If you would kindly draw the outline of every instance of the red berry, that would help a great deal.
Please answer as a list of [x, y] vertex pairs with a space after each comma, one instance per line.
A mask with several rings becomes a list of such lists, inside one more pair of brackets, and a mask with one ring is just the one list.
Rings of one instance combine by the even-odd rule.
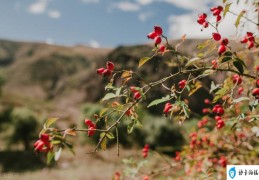
[[227, 46], [229, 42], [230, 41], [226, 38], [223, 38], [220, 42], [221, 45], [223, 45]]
[[215, 116], [215, 118], [213, 119], [217, 120], [215, 121], [222, 120], [221, 116]]
[[227, 159], [223, 156], [221, 156], [219, 162], [218, 160], [219, 164], [223, 167], [226, 167], [227, 165]]
[[170, 112], [171, 108], [172, 110], [172, 105], [171, 104], [169, 105], [165, 105], [163, 112], [164, 114], [168, 114], [166, 113]]
[[159, 26], [154, 26], [154, 32], [158, 35], [162, 35], [163, 33], [163, 31], [161, 27]]
[[222, 106], [219, 104], [218, 104], [214, 106], [212, 110], [214, 114], [215, 113], [219, 115], [223, 115], [224, 114], [224, 110]]
[[219, 22], [222, 18], [219, 14], [216, 18], [216, 22]]
[[102, 74], [104, 76], [111, 76], [112, 74], [112, 73], [109, 69], [105, 69]]
[[203, 114], [205, 114], [209, 113], [209, 109], [207, 108], [203, 108], [202, 111]]
[[146, 175], [141, 179], [144, 180], [149, 180], [149, 176], [147, 175]]
[[161, 53], [162, 52], [163, 53], [165, 51], [166, 47], [165, 45], [161, 45], [159, 49]]
[[221, 35], [218, 33], [212, 33], [213, 38], [215, 41], [219, 41], [221, 39]]
[[256, 66], [256, 71], [259, 71], [259, 66]]
[[218, 16], [221, 12], [219, 9], [215, 9], [213, 12], [214, 17], [215, 16]]
[[226, 50], [226, 49], [225, 45], [220, 45], [218, 49], [218, 54], [221, 54], [225, 52]]
[[42, 135], [41, 133], [40, 140], [41, 140], [45, 142], [48, 142], [49, 140], [49, 135], [44, 133]]
[[135, 92], [134, 97], [134, 99], [140, 99], [141, 98], [141, 94], [139, 92]]
[[248, 41], [247, 44], [248, 49], [250, 49], [254, 47], [254, 42], [252, 41]]
[[247, 32], [247, 36], [253, 36], [253, 33], [251, 32]]
[[259, 87], [259, 79], [257, 79], [256, 82], [256, 86]]
[[218, 8], [218, 10], [222, 11], [223, 9], [223, 7], [221, 6], [216, 7]]
[[185, 80], [183, 80], [179, 82], [178, 85], [180, 89], [183, 89], [186, 85], [187, 81]]
[[154, 39], [155, 45], [156, 45], [160, 44], [162, 41], [162, 40], [160, 36], [158, 36]]
[[248, 41], [248, 39], [246, 35], [241, 41], [241, 43], [247, 43]]
[[113, 71], [115, 66], [114, 67], [114, 63], [113, 63], [109, 61], [108, 61], [106, 65], [107, 69], [111, 71]]
[[206, 28], [207, 28], [209, 24], [206, 20], [203, 24], [203, 27]]
[[252, 95], [255, 96], [256, 99], [259, 99], [259, 88], [256, 88], [252, 90]]
[[244, 90], [244, 88], [243, 87], [239, 87], [238, 90], [238, 95], [241, 95]]
[[211, 104], [211, 101], [209, 99], [205, 99], [204, 102], [206, 104]]
[[238, 85], [242, 83], [242, 79], [239, 75], [235, 74], [236, 75], [233, 75], [232, 79], [234, 84], [238, 83], [236, 84]]
[[201, 19], [206, 19], [207, 18], [207, 14], [206, 13], [202, 13], [198, 15], [198, 18]]
[[139, 92], [137, 91], [135, 86], [131, 86], [130, 88], [131, 92], [136, 93], [134, 92]]
[[93, 124], [91, 120], [89, 119], [85, 119], [84, 123], [88, 126], [92, 126]]
[[248, 40], [248, 41], [255, 42], [255, 40], [254, 36], [247, 36]]
[[218, 120], [216, 124], [218, 130], [219, 129], [220, 129], [225, 126], [225, 124], [223, 120], [221, 119], [219, 120]]
[[95, 131], [96, 128], [94, 124], [92, 125], [94, 126], [90, 126], [88, 129], [88, 137], [90, 137], [94, 135]]
[[147, 35], [147, 36], [149, 39], [153, 39], [158, 36], [155, 32], [152, 32]]
[[203, 24], [205, 21], [205, 19], [198, 19], [197, 21], [200, 25], [204, 25]]
[[98, 70], [97, 68], [97, 74], [102, 75], [103, 75], [103, 72], [107, 69], [103, 68], [99, 68]]
[[217, 60], [212, 60], [212, 68], [216, 69], [218, 66]]

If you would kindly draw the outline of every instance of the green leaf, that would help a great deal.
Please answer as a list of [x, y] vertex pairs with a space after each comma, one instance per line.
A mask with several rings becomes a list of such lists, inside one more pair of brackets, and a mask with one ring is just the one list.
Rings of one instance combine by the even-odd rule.
[[109, 133], [106, 133], [106, 136], [110, 139], [114, 139], [115, 138], [113, 134], [111, 132], [107, 132]]
[[139, 67], [138, 65], [139, 68], [144, 64], [152, 58], [148, 57], [143, 57], [139, 62]]
[[234, 98], [233, 103], [240, 103], [238, 102], [249, 100], [247, 101], [251, 100], [247, 97], [241, 97], [236, 99], [235, 100]]
[[54, 152], [50, 151], [47, 153], [47, 163], [46, 161], [47, 165], [51, 165], [50, 164], [53, 160], [55, 155]]
[[50, 144], [56, 145], [61, 143], [61, 141], [59, 140], [55, 140], [50, 142], [52, 143]]
[[107, 139], [108, 138], [104, 137], [101, 143], [101, 149], [105, 151], [107, 147]]
[[160, 99], [157, 99], [151, 102], [147, 107], [147, 108], [151, 107], [155, 105], [158, 105], [159, 104], [167, 101], [170, 100], [170, 96], [169, 95]]
[[227, 56], [232, 56], [234, 54], [232, 52], [228, 51], [227, 51], [222, 55]]
[[[225, 17], [227, 13], [229, 10], [232, 3], [229, 3], [225, 6], [224, 13], [223, 13], [223, 17]], [[225, 3], [226, 2], [226, 0], [223, 0], [223, 3]], [[225, 1], [225, 2], [224, 1]]]
[[236, 20], [235, 24], [236, 28], [237, 28], [240, 23], [240, 21], [245, 12], [246, 11], [241, 11]]
[[181, 101], [180, 104], [186, 117], [189, 118], [190, 114], [190, 112], [188, 106], [185, 102]]
[[109, 99], [117, 97], [114, 93], [107, 93], [104, 98], [103, 97], [101, 101], [109, 100]]
[[122, 87], [121, 87], [117, 89], [116, 92], [116, 96], [119, 96], [121, 91]]
[[227, 57], [223, 57], [221, 60], [222, 63], [227, 62], [233, 58], [231, 57], [225, 56]]
[[187, 67], [190, 66], [194, 65], [194, 63], [202, 59], [199, 58], [197, 57], [195, 58], [193, 58], [188, 61], [185, 66]]
[[134, 123], [138, 128], [142, 128], [142, 124], [139, 119], [136, 119], [135, 118]]
[[215, 103], [221, 98], [229, 91], [229, 87], [228, 86], [224, 86], [224, 87], [218, 90], [215, 94], [215, 96], [213, 100], [213, 103]]
[[110, 108], [104, 108], [100, 111], [99, 115], [100, 117], [106, 112], [108, 112], [106, 111]]
[[61, 156], [62, 150], [61, 146], [57, 152], [55, 152], [55, 155], [54, 160], [57, 161], [58, 161]]
[[134, 128], [135, 123], [133, 122], [132, 122], [128, 125], [127, 130], [128, 134], [131, 134]]
[[244, 72], [244, 68], [243, 65], [239, 60], [238, 62], [237, 60], [233, 62], [233, 64], [239, 72], [241, 74], [245, 73]]
[[59, 119], [57, 118], [50, 118], [45, 122], [44, 127], [44, 128], [48, 128], [49, 127]]

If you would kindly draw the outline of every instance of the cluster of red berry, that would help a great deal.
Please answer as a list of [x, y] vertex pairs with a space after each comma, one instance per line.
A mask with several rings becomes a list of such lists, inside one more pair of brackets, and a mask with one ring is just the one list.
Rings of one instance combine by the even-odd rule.
[[216, 6], [218, 7], [213, 7], [209, 10], [213, 13], [213, 16], [216, 16], [216, 21], [217, 23], [222, 19], [221, 15], [220, 15], [223, 10], [223, 7], [221, 6]]
[[259, 99], [259, 79], [257, 80], [256, 81], [256, 88], [252, 90], [252, 95], [257, 99]]
[[[147, 35], [147, 36], [149, 39], [153, 39], [154, 41], [155, 46], [159, 45], [162, 41], [162, 38], [161, 37], [163, 33], [163, 29], [159, 26], [154, 26], [154, 30]], [[166, 46], [164, 45], [160, 45], [159, 49], [161, 53], [162, 52], [165, 52], [166, 48]]]
[[133, 96], [135, 100], [136, 98], [136, 100], [141, 98], [141, 92], [140, 94], [139, 90], [137, 90], [135, 86], [131, 86], [130, 89], [133, 94], [134, 92], [134, 96]]
[[148, 155], [149, 150], [149, 146], [147, 143], [142, 150], [142, 155], [145, 159]]
[[48, 152], [51, 148], [50, 138], [49, 135], [44, 133], [45, 134], [41, 134], [40, 137], [40, 139], [35, 142], [34, 145], [35, 149], [34, 150], [38, 152]]
[[89, 119], [85, 119], [84, 123], [85, 121], [85, 125], [89, 126], [88, 127], [88, 137], [89, 137], [93, 136], [96, 130], [96, 124], [95, 124]]
[[204, 118], [198, 122], [198, 127], [201, 128], [207, 124], [208, 123], [208, 119], [206, 118]]
[[255, 43], [255, 39], [253, 33], [251, 32], [247, 32], [246, 36], [241, 40], [241, 43], [247, 43], [247, 45], [248, 49], [249, 49], [253, 48]]
[[96, 70], [97, 74], [104, 76], [111, 76], [113, 71], [115, 67], [114, 63], [113, 63], [109, 61], [106, 63], [106, 68], [100, 68]]
[[176, 161], [180, 161], [181, 160], [181, 156], [179, 151], [176, 151], [175, 154], [175, 159]]
[[236, 75], [233, 75], [232, 80], [234, 84], [240, 85], [242, 83], [242, 79], [238, 74], [234, 74]]

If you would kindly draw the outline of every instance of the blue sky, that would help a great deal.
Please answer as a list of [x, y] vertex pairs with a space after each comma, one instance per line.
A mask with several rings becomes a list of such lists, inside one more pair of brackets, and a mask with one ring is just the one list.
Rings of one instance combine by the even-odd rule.
[[[146, 36], [152, 29], [153, 25], [158, 25], [162, 26], [166, 35], [174, 39], [180, 38], [183, 34], [187, 34], [187, 38], [200, 38], [209, 37], [212, 31], [200, 32], [200, 27], [196, 22], [198, 12], [205, 12], [209, 13], [209, 8], [215, 4], [215, 0], [129, 0], [125, 1], [117, 0], [2, 0], [0, 3], [0, 38], [7, 39], [25, 41], [36, 41], [67, 45], [75, 45], [80, 44], [89, 45], [93, 47], [114, 47], [120, 45], [140, 44], [148, 42]], [[228, 34], [228, 28], [224, 27], [221, 32]]]

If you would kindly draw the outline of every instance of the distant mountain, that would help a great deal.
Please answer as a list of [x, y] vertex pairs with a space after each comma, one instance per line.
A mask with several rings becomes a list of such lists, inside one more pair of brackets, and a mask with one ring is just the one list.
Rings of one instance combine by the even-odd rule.
[[[107, 60], [113, 61], [116, 65], [116, 69], [130, 69], [139, 72], [143, 77], [149, 81], [154, 81], [177, 70], [172, 67], [168, 67], [168, 63], [173, 62], [173, 57], [167, 53], [165, 56], [158, 56], [152, 59], [139, 69], [137, 68], [139, 60], [143, 57], [152, 56], [152, 45], [121, 46], [114, 49], [105, 49], [101, 48], [97, 49], [83, 46], [66, 47], [62, 46], [50, 45], [41, 43], [17, 42], [2, 40], [0, 42], [0, 74], [5, 78], [6, 82], [3, 87], [3, 94], [2, 99], [4, 103], [11, 104], [18, 106], [28, 106], [39, 111], [43, 109], [52, 115], [69, 118], [79, 118], [80, 105], [85, 102], [97, 102], [104, 94], [104, 87], [107, 79], [101, 77], [96, 74], [96, 68], [105, 66]], [[178, 47], [180, 51], [191, 57], [195, 56], [194, 52], [198, 44], [204, 43], [204, 40], [186, 40], [182, 45]], [[148, 98], [149, 101], [156, 96], [167, 94], [166, 90], [160, 87], [156, 87]], [[194, 103], [200, 103], [204, 100], [199, 97], [205, 94], [203, 89], [197, 95], [192, 97]], [[181, 79], [177, 78], [166, 84], [170, 86]], [[161, 111], [161, 107], [155, 107], [152, 112]], [[195, 110], [200, 111], [200, 107], [192, 105]], [[174, 46], [181, 41], [173, 41]], [[133, 85], [141, 85], [139, 83]], [[133, 83], [130, 80], [129, 84]]]

